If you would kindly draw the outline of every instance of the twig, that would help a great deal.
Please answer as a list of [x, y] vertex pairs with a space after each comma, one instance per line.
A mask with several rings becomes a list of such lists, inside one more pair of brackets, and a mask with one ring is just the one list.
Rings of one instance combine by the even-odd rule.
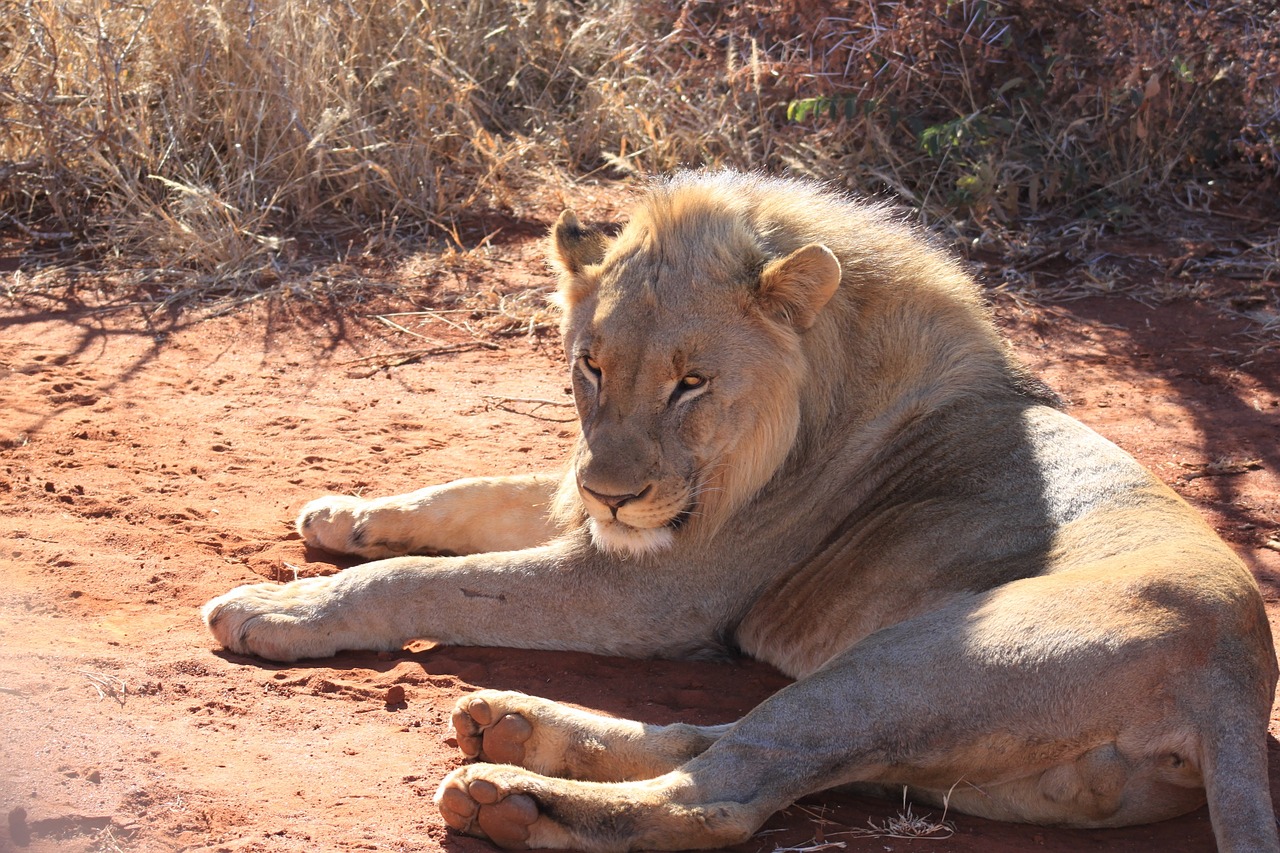
[[[425, 309], [420, 311], [410, 312], [396, 312], [380, 315], [374, 315], [376, 319], [388, 322], [387, 317], [415, 316], [438, 320], [455, 329], [465, 332], [470, 335], [475, 336], [475, 331], [469, 327], [451, 320], [443, 316], [444, 311]], [[460, 309], [449, 313], [475, 313], [469, 309]], [[400, 326], [396, 326], [403, 331], [409, 331]]]
[[100, 673], [78, 670], [77, 672], [88, 679], [98, 693], [100, 700], [109, 696], [124, 707], [128, 695], [127, 686], [123, 680], [117, 677]]
[[382, 315], [374, 315], [374, 318], [392, 328], [403, 333], [425, 340], [432, 340], [426, 336], [405, 327], [393, 321], [389, 317]]
[[32, 240], [41, 241], [55, 241], [68, 240], [75, 236], [73, 232], [41, 232], [30, 228], [15, 216], [5, 213], [3, 217], [10, 222]]
[[124, 853], [124, 849], [120, 845], [120, 840], [115, 837], [112, 826], [108, 825], [95, 838], [98, 853]]
[[[569, 407], [575, 406], [572, 401], [556, 401], [547, 399], [535, 398], [506, 397], [490, 395], [481, 395], [487, 404], [501, 410], [542, 420], [561, 423], [566, 423], [576, 421], [577, 417], [559, 418], [548, 417], [536, 414], [537, 410], [544, 406]], [[533, 404], [533, 409], [529, 411], [522, 411], [509, 405], [513, 403]]]
[[554, 406], [569, 407], [574, 405], [573, 401], [558, 401], [540, 398], [507, 397], [503, 396], [487, 395], [483, 395], [484, 399], [493, 401], [496, 403], [526, 403], [537, 404], [538, 406], [547, 405]]
[[1182, 482], [1189, 482], [1198, 478], [1225, 475], [1238, 475], [1254, 470], [1258, 470], [1263, 467], [1260, 459], [1243, 459], [1223, 458], [1212, 462], [1202, 464], [1190, 463], [1179, 463], [1185, 468], [1193, 469], [1181, 477]]
[[371, 364], [374, 370], [410, 364], [431, 356], [472, 351], [478, 349], [501, 350], [499, 345], [484, 341], [473, 341], [468, 343], [398, 351], [367, 356], [354, 359], [341, 363], [342, 365]]

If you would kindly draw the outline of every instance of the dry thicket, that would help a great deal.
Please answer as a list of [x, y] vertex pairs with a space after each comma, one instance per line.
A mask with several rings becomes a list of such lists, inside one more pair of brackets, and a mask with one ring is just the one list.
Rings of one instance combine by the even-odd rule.
[[0, 227], [215, 279], [246, 278], [290, 256], [292, 241], [378, 241], [442, 228], [481, 209], [524, 216], [523, 200], [551, 181], [660, 172], [681, 165], [731, 165], [816, 175], [863, 192], [893, 192], [932, 216], [1012, 230], [1047, 214], [1105, 219], [1138, 202], [1205, 208], [1217, 202], [1274, 205], [1280, 168], [1280, 19], [1270, 0], [962, 0], [746, 3], [664, 0], [469, 0], [0, 0]]

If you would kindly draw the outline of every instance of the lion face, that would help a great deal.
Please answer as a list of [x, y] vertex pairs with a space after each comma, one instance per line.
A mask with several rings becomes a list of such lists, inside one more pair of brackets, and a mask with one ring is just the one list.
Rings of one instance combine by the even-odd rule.
[[606, 287], [610, 297], [585, 307], [568, 349], [582, 434], [574, 459], [574, 474], [596, 544], [608, 550], [643, 554], [671, 546], [676, 532], [713, 514], [735, 470], [748, 463], [744, 450], [755, 445], [756, 464], [772, 473], [794, 438], [796, 405], [788, 405], [787, 382], [777, 382], [773, 416], [778, 422], [765, 448], [751, 432], [762, 421], [758, 394], [771, 378], [773, 351], [767, 332], [731, 323], [726, 311], [708, 311], [709, 306], [645, 304], [645, 297]]
[[554, 234], [555, 254], [563, 269], [560, 297], [565, 309], [565, 344], [582, 431], [572, 473], [594, 542], [605, 551], [637, 555], [668, 549], [682, 536], [707, 536], [769, 480], [786, 459], [797, 433], [805, 365], [798, 339], [839, 284], [839, 264], [827, 249], [810, 245], [779, 259], [767, 258], [748, 231], [732, 228], [712, 206], [671, 217], [668, 211], [642, 211], [613, 243], [581, 227], [570, 212], [561, 217]]

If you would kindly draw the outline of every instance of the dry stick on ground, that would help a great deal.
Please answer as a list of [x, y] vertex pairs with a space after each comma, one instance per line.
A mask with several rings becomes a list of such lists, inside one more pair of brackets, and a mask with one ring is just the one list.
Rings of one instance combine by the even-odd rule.
[[384, 315], [374, 315], [374, 319], [379, 321], [391, 328], [406, 334], [425, 340], [431, 340], [430, 338], [420, 333], [409, 329], [392, 320], [388, 317]]
[[[575, 404], [571, 401], [557, 401], [539, 398], [506, 397], [490, 395], [482, 395], [482, 399], [486, 400], [486, 405], [505, 411], [551, 422], [566, 423], [575, 421], [577, 417], [561, 418], [554, 418], [536, 414], [538, 409], [544, 406], [570, 407]], [[533, 404], [533, 409], [529, 411], [522, 411], [511, 406], [514, 403]]]
[[123, 680], [115, 676], [79, 670], [77, 672], [88, 679], [98, 693], [100, 700], [109, 696], [116, 701], [123, 707], [128, 696], [127, 686]]
[[844, 842], [820, 842], [814, 841], [803, 845], [787, 847], [775, 847], [771, 853], [815, 853], [819, 851], [835, 848], [845, 849], [848, 845]]
[[1185, 468], [1193, 469], [1181, 477], [1182, 482], [1189, 482], [1197, 478], [1225, 475], [1236, 475], [1263, 468], [1261, 459], [1242, 459], [1225, 457], [1214, 461], [1201, 464], [1184, 462], [1179, 464]]
[[468, 343], [398, 351], [361, 357], [340, 363], [344, 365], [368, 364], [367, 375], [371, 375], [378, 370], [410, 364], [432, 356], [473, 351], [478, 349], [501, 350], [499, 345], [483, 341], [474, 341]]
[[30, 228], [17, 218], [5, 212], [2, 219], [15, 227], [32, 240], [39, 242], [48, 242], [68, 240], [74, 237], [74, 233], [69, 231], [61, 232], [43, 232]]
[[[301, 567], [283, 560], [284, 568], [292, 573], [292, 577], [287, 579], [288, 580], [298, 580], [300, 575]], [[280, 569], [275, 570], [276, 580], [287, 580], [284, 578], [280, 577], [283, 573]]]
[[[826, 807], [818, 806], [813, 809], [797, 804], [793, 804], [792, 808], [808, 816], [812, 821], [815, 827], [815, 834], [810, 840], [799, 845], [785, 847], [777, 846], [769, 853], [815, 853], [822, 850], [848, 847], [845, 842], [828, 842], [824, 830], [828, 826], [840, 826], [837, 823], [823, 816], [822, 812], [826, 812]], [[756, 837], [760, 837], [784, 830], [768, 830], [757, 833]]]
[[120, 841], [115, 837], [112, 826], [108, 825], [95, 838], [97, 853], [125, 853], [124, 848], [120, 846]]
[[[483, 340], [482, 332], [473, 328], [468, 324], [455, 322], [441, 315], [452, 312], [427, 309], [413, 312], [398, 312], [371, 316], [389, 327], [422, 340], [433, 340], [427, 336], [406, 327], [390, 318], [412, 316], [436, 320], [471, 336], [475, 341], [488, 348], [499, 349], [498, 345]], [[512, 320], [517, 319], [502, 311], [486, 309], [461, 309], [451, 313], [482, 314], [507, 317]], [[530, 319], [527, 333], [531, 334], [537, 329], [550, 326], [546, 324], [535, 324]], [[489, 334], [504, 334], [504, 330], [491, 330]]]
[[[376, 319], [390, 326], [406, 333], [420, 337], [422, 336], [391, 320], [392, 317], [420, 317], [436, 320], [476, 338], [478, 333], [469, 326], [450, 320], [442, 314], [451, 312], [428, 309], [411, 312], [396, 312], [379, 315], [374, 315]], [[470, 309], [460, 309], [451, 313], [475, 313]]]

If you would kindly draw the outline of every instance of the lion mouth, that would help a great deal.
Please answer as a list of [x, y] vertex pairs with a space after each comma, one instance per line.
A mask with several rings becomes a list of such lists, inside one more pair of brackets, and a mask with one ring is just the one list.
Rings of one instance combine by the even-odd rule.
[[648, 486], [635, 498], [616, 505], [579, 482], [579, 489], [588, 506], [588, 527], [593, 541], [601, 550], [623, 556], [650, 554], [670, 548], [674, 542], [676, 533], [686, 527], [694, 515], [693, 490], [677, 495], [656, 496], [652, 484]]
[[694, 513], [692, 507], [682, 509], [665, 521], [659, 523], [642, 526], [619, 519], [615, 513], [607, 523], [616, 525], [625, 530], [639, 532], [658, 530], [668, 530], [672, 532], [677, 532], [687, 525]]
[[688, 524], [694, 514], [694, 507], [690, 503], [666, 521], [655, 526], [639, 527], [613, 517], [605, 518], [588, 517], [588, 528], [594, 544], [601, 550], [624, 558], [650, 555], [670, 549], [675, 543], [676, 533]]
[[658, 514], [651, 511], [647, 513], [648, 517], [643, 519], [628, 518], [620, 518], [617, 510], [613, 510], [609, 519], [596, 519], [600, 521], [619, 526], [622, 530], [640, 532], [665, 530], [674, 533], [686, 526], [694, 515], [694, 508], [691, 502], [684, 505], [673, 513], [655, 518]]

